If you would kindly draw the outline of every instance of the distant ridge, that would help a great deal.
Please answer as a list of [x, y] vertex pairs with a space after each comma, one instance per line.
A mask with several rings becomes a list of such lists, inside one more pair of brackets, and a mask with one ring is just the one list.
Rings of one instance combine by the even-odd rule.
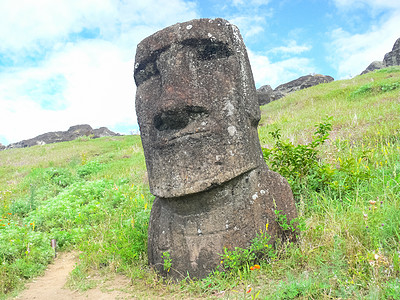
[[120, 133], [115, 133], [105, 127], [94, 129], [88, 124], [81, 125], [72, 126], [66, 131], [62, 131], [50, 132], [37, 136], [34, 138], [25, 140], [5, 146], [0, 144], [0, 150], [10, 149], [15, 148], [22, 148], [29, 147], [37, 145], [42, 145], [46, 144], [62, 142], [74, 140], [80, 137], [86, 136], [92, 138], [98, 138], [108, 136], [120, 136]]
[[316, 74], [312, 75], [308, 75], [302, 76], [296, 79], [286, 83], [280, 85], [273, 90], [270, 85], [265, 85], [257, 89], [257, 93], [258, 101], [260, 106], [279, 99], [291, 93], [296, 91], [314, 86], [323, 83], [328, 83], [335, 80], [334, 78], [327, 75]]

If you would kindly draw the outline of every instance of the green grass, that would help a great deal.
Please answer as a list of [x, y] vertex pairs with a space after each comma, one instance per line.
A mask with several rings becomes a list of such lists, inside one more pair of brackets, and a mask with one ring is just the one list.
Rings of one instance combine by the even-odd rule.
[[[158, 278], [147, 265], [147, 225], [153, 198], [148, 188], [144, 158], [139, 136], [126, 136], [92, 140], [80, 139], [75, 141], [0, 152], [0, 294], [4, 298], [13, 296], [29, 279], [42, 273], [54, 255], [49, 239], [56, 238], [61, 251], [76, 249], [81, 251], [80, 263], [71, 274], [69, 284], [72, 288], [87, 289], [97, 285], [87, 276], [94, 273], [106, 276], [118, 272], [130, 277], [138, 295], [143, 298], [205, 298], [222, 297], [233, 299], [400, 299], [400, 67], [391, 67], [353, 78], [320, 85], [297, 92], [263, 107], [259, 133], [262, 146], [274, 154], [267, 163], [275, 170], [283, 172], [291, 170], [288, 176], [294, 190], [302, 227], [296, 244], [279, 243], [272, 249], [262, 249], [262, 239], [246, 252], [241, 250], [227, 254], [232, 259], [201, 281], [188, 280], [178, 283]], [[324, 143], [312, 144], [315, 139], [315, 124], [331, 123], [328, 139]], [[280, 141], [290, 156], [288, 169], [282, 169], [283, 156], [277, 152], [277, 141], [270, 133], [280, 129]], [[304, 154], [312, 167], [298, 170], [293, 162], [301, 160]], [[254, 249], [269, 254], [257, 260]], [[232, 265], [233, 261], [240, 261], [239, 267]], [[254, 263], [260, 264], [260, 269], [253, 267]], [[246, 264], [245, 255], [250, 257]]]

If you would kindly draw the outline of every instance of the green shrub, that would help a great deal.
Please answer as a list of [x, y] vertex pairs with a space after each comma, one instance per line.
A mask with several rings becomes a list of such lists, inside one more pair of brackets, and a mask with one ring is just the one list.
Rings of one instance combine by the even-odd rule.
[[384, 92], [386, 92], [394, 90], [400, 88], [400, 82], [394, 82], [392, 83], [385, 83], [380, 85], [381, 90]]
[[369, 83], [364, 85], [360, 87], [356, 90], [350, 93], [350, 97], [353, 98], [369, 95], [371, 95], [374, 93], [388, 92], [396, 89], [400, 88], [400, 82], [393, 82], [391, 83], [379, 83], [375, 84]]
[[45, 174], [45, 178], [52, 183], [63, 188], [67, 187], [68, 186], [74, 182], [75, 180], [72, 175], [71, 172], [66, 169], [62, 168], [47, 168], [49, 169], [45, 169], [44, 174]]
[[369, 83], [369, 84], [364, 85], [360, 87], [356, 90], [350, 93], [350, 97], [352, 97], [354, 98], [359, 96], [363, 96], [372, 92], [373, 88], [372, 89], [372, 84]]
[[377, 70], [374, 72], [381, 73], [393, 73], [400, 72], [400, 67], [398, 66], [393, 66], [391, 67], [385, 68]]
[[102, 165], [97, 161], [90, 161], [81, 166], [77, 169], [77, 173], [80, 178], [84, 178], [94, 174], [98, 172], [102, 169]]
[[326, 121], [315, 126], [317, 129], [314, 134], [312, 142], [304, 145], [303, 144], [295, 145], [288, 141], [282, 141], [279, 129], [270, 133], [275, 140], [275, 145], [272, 149], [263, 148], [264, 158], [271, 169], [277, 172], [287, 179], [292, 188], [294, 195], [299, 197], [303, 186], [307, 185], [309, 189], [317, 191], [321, 190], [331, 180], [333, 171], [328, 165], [321, 163], [318, 147], [322, 145], [329, 137], [329, 132], [332, 126], [328, 117]]

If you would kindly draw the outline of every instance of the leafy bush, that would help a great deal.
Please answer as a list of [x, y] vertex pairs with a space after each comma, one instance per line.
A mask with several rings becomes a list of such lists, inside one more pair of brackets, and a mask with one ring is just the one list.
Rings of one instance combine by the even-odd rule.
[[383, 92], [386, 92], [394, 90], [400, 88], [400, 82], [392, 82], [394, 83], [389, 83], [381, 84], [380, 87]]
[[364, 85], [359, 88], [356, 90], [350, 93], [350, 96], [354, 98], [360, 96], [362, 96], [371, 92], [372, 92], [372, 84], [369, 83], [369, 84]]
[[292, 188], [294, 195], [299, 196], [304, 185], [308, 185], [308, 188], [317, 191], [321, 190], [331, 179], [332, 175], [332, 170], [326, 164], [322, 164], [319, 157], [318, 148], [321, 145], [329, 138], [329, 132], [333, 126], [329, 123], [330, 117], [326, 121], [315, 126], [318, 129], [314, 132], [312, 143], [303, 145], [304, 144], [295, 145], [288, 141], [282, 141], [279, 129], [270, 133], [275, 140], [275, 145], [272, 149], [263, 148], [264, 158], [271, 169], [277, 172], [287, 179]]
[[89, 176], [98, 172], [102, 169], [102, 165], [97, 161], [90, 161], [81, 166], [77, 169], [77, 173], [80, 178], [84, 178]]
[[47, 168], [44, 173], [47, 180], [54, 184], [64, 188], [68, 186], [74, 182], [74, 179], [71, 173], [71, 172], [66, 169], [62, 168]]
[[378, 93], [383, 92], [387, 92], [400, 88], [400, 82], [393, 82], [391, 83], [381, 83], [375, 84], [369, 83], [360, 87], [356, 90], [350, 93], [350, 97], [355, 98], [360, 96], [364, 96], [368, 94], [372, 94], [373, 92]]
[[330, 122], [331, 118], [327, 118], [325, 122], [315, 125], [317, 129], [314, 134], [312, 142], [308, 144], [304, 144], [295, 145], [288, 141], [282, 141], [279, 129], [269, 133], [274, 137], [275, 141], [274, 147], [270, 149], [266, 148], [263, 149], [264, 158], [273, 171], [276, 171], [287, 179], [292, 189], [295, 198], [299, 199], [301, 195], [305, 195], [310, 192], [326, 192], [330, 193], [332, 197], [341, 197], [355, 189], [361, 184], [365, 184], [374, 176], [366, 164], [362, 163], [367, 159], [366, 151], [361, 154], [338, 159], [339, 164], [333, 164], [325, 163], [321, 158], [320, 147], [329, 137], [329, 132], [332, 126]]
[[[12, 215], [6, 219], [3, 217], [0, 221], [0, 262], [0, 272], [1, 276], [0, 285], [1, 292], [5, 293], [13, 287], [11, 286], [20, 280], [17, 278], [30, 278], [37, 275], [45, 269], [54, 255], [53, 249], [51, 248], [50, 241], [48, 234], [39, 231], [35, 231], [34, 223], [25, 224], [23, 225], [15, 222]], [[4, 278], [8, 280], [3, 281]]]

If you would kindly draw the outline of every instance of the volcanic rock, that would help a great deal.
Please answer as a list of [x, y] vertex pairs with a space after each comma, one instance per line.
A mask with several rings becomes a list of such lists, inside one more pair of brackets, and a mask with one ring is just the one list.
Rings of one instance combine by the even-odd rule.
[[385, 55], [383, 61], [383, 65], [384, 63], [385, 67], [394, 66], [400, 65], [400, 38], [398, 39], [397, 39], [391, 51], [386, 54]]
[[[236, 247], [247, 248], [258, 233], [268, 227], [268, 233], [272, 236], [271, 243], [283, 237], [274, 210], [281, 210], [289, 221], [296, 217], [296, 210], [292, 193], [287, 181], [277, 173], [270, 171], [264, 161], [258, 137], [257, 126], [260, 119], [260, 111], [253, 77], [244, 43], [237, 27], [222, 19], [198, 19], [168, 27], [143, 40], [138, 46], [136, 52], [134, 76], [137, 87], [136, 98], [136, 110], [146, 162], [151, 192], [156, 196], [150, 215], [148, 238], [148, 257], [150, 265], [161, 274], [182, 280], [188, 275], [193, 278], [203, 278], [220, 264], [220, 255], [225, 249], [232, 250]], [[164, 269], [164, 260], [167, 252], [173, 265], [170, 270]]]
[[257, 90], [258, 100], [260, 106], [279, 99], [291, 93], [296, 91], [314, 86], [323, 83], [328, 83], [334, 80], [334, 78], [330, 76], [326, 75], [317, 74], [315, 75], [308, 75], [300, 77], [294, 80], [278, 86], [273, 90], [269, 85], [263, 86]]
[[385, 63], [384, 65], [383, 61], [374, 61], [359, 75], [362, 75], [375, 70], [384, 68], [385, 67]]

